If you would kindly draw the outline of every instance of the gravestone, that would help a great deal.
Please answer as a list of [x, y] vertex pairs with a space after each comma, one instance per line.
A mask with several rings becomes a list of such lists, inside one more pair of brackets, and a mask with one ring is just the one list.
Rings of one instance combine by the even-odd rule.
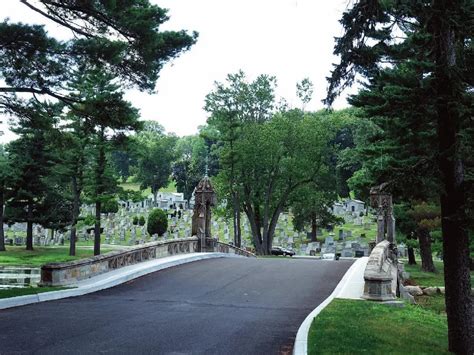
[[341, 229], [339, 229], [339, 240], [341, 241], [345, 239], [344, 231]]
[[334, 240], [333, 236], [329, 235], [331, 236], [327, 236], [324, 243], [326, 247], [332, 245], [334, 245]]

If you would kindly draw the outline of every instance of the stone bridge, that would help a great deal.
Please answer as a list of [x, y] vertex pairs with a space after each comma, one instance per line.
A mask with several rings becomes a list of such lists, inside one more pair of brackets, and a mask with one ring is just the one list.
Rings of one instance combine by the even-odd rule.
[[[180, 254], [195, 253], [201, 251], [199, 238], [195, 237], [153, 242], [131, 248], [124, 251], [115, 251], [85, 259], [68, 262], [47, 264], [42, 266], [41, 271], [41, 286], [65, 286], [77, 283], [79, 281], [130, 265], [151, 260]], [[206, 242], [206, 252], [216, 252], [251, 257], [255, 257], [255, 255], [245, 250], [236, 247], [232, 245], [220, 242], [215, 239], [211, 239]]]

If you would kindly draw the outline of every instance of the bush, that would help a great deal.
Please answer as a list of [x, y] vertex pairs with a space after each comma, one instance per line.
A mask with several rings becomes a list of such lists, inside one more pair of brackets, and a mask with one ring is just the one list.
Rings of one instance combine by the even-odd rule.
[[85, 225], [88, 226], [94, 225], [95, 223], [95, 216], [91, 214], [90, 214], [86, 216], [85, 216], [83, 220]]
[[144, 226], [146, 222], [144, 216], [140, 216], [139, 221], [138, 219], [138, 223], [140, 226]]
[[134, 216], [132, 222], [133, 225], [138, 225], [139, 221], [138, 216]]
[[117, 213], [119, 209], [119, 205], [117, 200], [115, 199], [112, 199], [105, 201], [102, 206], [101, 211], [103, 213]]
[[150, 235], [157, 234], [161, 236], [166, 232], [168, 225], [168, 221], [166, 213], [163, 210], [155, 208], [150, 213], [148, 217], [147, 231]]

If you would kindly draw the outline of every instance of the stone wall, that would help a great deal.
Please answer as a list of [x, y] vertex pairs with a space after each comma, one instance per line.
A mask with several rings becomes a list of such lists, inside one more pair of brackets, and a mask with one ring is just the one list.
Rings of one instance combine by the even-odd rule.
[[116, 251], [88, 258], [75, 261], [60, 263], [52, 263], [41, 266], [41, 286], [59, 286], [70, 285], [82, 280], [119, 268], [153, 259], [179, 254], [192, 253], [197, 252], [198, 239], [195, 237], [176, 240], [161, 241], [149, 243], [131, 248], [125, 251]]
[[396, 258], [393, 257], [391, 248], [391, 244], [388, 240], [384, 240], [375, 246], [370, 255], [364, 275], [364, 279], [365, 281], [363, 298], [376, 301], [385, 301], [394, 300], [396, 296], [398, 281], [398, 267]]

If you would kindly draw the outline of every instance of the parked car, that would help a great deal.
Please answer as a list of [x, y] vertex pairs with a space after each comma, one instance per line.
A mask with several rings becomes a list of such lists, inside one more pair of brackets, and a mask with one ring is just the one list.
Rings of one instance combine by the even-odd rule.
[[295, 252], [292, 250], [287, 249], [282, 247], [277, 246], [272, 248], [271, 253], [273, 255], [291, 256], [295, 255]]

